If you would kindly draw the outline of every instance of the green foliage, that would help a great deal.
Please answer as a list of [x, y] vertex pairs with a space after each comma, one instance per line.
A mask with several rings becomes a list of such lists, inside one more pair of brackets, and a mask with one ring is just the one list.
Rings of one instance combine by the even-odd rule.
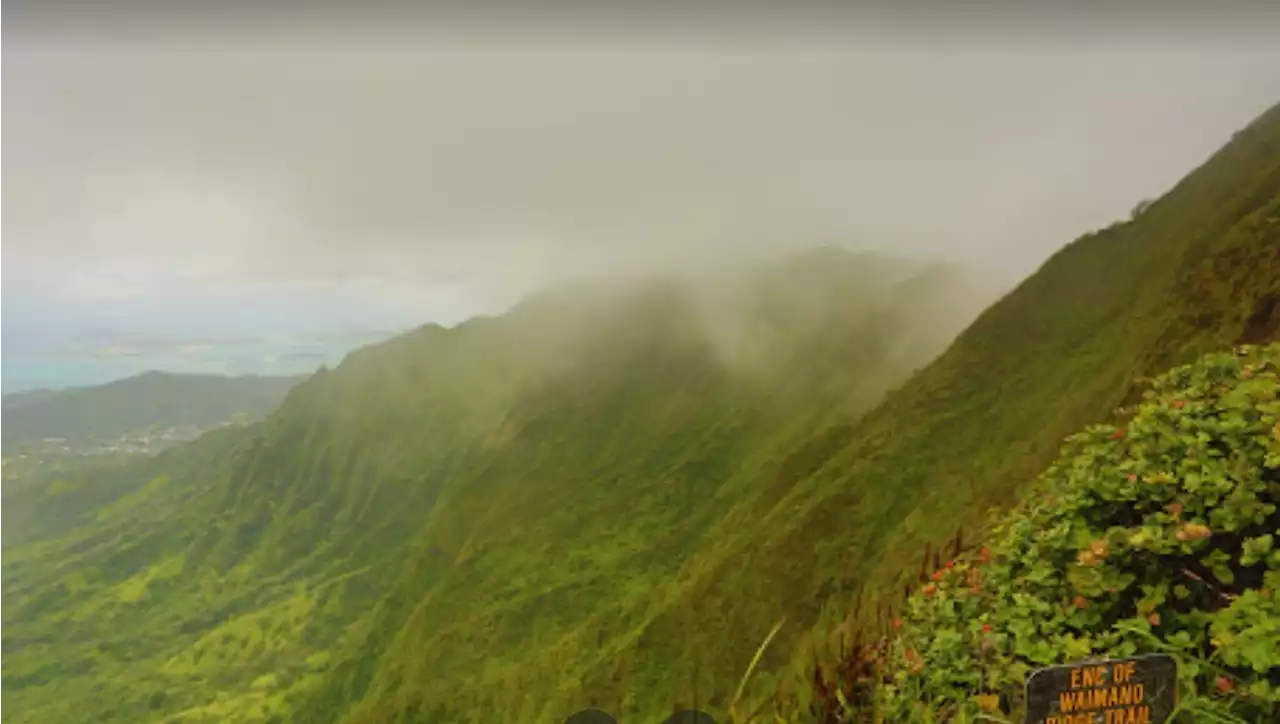
[[1105, 656], [1123, 657], [1150, 651], [1172, 652], [1181, 660], [1181, 681], [1200, 715], [1260, 721], [1280, 710], [1280, 560], [1271, 547], [1280, 523], [1280, 344], [1209, 356], [1160, 376], [1124, 426], [1096, 425], [1069, 439], [1061, 457], [1037, 480], [1032, 500], [999, 523], [983, 556], [948, 563], [910, 598], [898, 624], [901, 628], [884, 658], [880, 711], [890, 721], [922, 721], [927, 710], [979, 715], [978, 694], [1003, 696], [1018, 719], [1025, 677], [1031, 668]]

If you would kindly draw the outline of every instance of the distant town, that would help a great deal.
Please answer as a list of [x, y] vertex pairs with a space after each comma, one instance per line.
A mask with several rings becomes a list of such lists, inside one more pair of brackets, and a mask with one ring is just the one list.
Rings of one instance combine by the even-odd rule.
[[46, 437], [38, 441], [23, 445], [13, 457], [19, 460], [48, 457], [110, 455], [151, 455], [178, 444], [194, 440], [209, 431], [234, 425], [243, 425], [249, 423], [249, 415], [239, 415], [231, 420], [208, 426], [158, 426], [149, 429], [129, 432], [113, 439], [70, 439], [62, 437]]
[[129, 433], [113, 440], [90, 440], [78, 441], [60, 437], [47, 437], [37, 442], [27, 444], [17, 456], [20, 460], [28, 455], [73, 455], [82, 456], [108, 454], [153, 454], [178, 443], [194, 440], [210, 428], [202, 428], [181, 426]]

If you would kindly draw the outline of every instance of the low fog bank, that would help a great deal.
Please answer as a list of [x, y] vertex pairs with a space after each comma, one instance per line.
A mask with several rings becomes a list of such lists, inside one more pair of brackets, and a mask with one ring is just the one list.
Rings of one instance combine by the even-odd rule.
[[859, 409], [936, 357], [975, 317], [1006, 290], [955, 264], [896, 258], [885, 254], [824, 246], [800, 252], [777, 252], [723, 259], [711, 264], [687, 264], [582, 278], [531, 296], [505, 314], [474, 319], [455, 329], [465, 334], [480, 334], [482, 328], [501, 329], [523, 361], [548, 376], [591, 374], [594, 368], [617, 361], [656, 359], [651, 355], [681, 350], [704, 354], [734, 377], [772, 397], [807, 396], [827, 390]]

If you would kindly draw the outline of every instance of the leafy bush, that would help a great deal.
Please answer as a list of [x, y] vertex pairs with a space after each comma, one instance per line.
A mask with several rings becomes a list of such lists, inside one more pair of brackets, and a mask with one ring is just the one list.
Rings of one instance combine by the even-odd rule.
[[965, 720], [1021, 712], [1024, 680], [1033, 668], [1095, 657], [1122, 657], [1155, 650], [1174, 654], [1179, 660], [1183, 711], [1202, 721], [1272, 721], [1280, 707], [1280, 516], [1280, 344], [1210, 355], [1159, 377], [1136, 408], [1120, 411], [1128, 424], [1094, 426], [1069, 439], [1060, 458], [1041, 476], [1029, 501], [998, 524], [989, 544], [978, 555], [947, 563], [908, 598], [905, 611], [891, 623], [896, 632], [884, 650], [877, 706], [884, 721]]

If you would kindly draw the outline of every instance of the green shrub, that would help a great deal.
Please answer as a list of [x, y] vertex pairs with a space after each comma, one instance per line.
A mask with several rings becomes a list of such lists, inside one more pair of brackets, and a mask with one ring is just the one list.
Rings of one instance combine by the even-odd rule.
[[1094, 426], [1069, 439], [1060, 458], [1041, 477], [1027, 502], [997, 525], [989, 546], [973, 557], [947, 563], [909, 597], [883, 656], [877, 707], [884, 721], [968, 720], [980, 715], [1002, 718], [1021, 714], [1024, 679], [1033, 668], [1095, 657], [1120, 657], [1158, 650], [1174, 654], [1180, 662], [1182, 709], [1198, 721], [1271, 721], [1280, 709], [1280, 518], [1280, 381], [1280, 344], [1210, 355], [1157, 378], [1137, 408], [1121, 411], [1127, 423]]

